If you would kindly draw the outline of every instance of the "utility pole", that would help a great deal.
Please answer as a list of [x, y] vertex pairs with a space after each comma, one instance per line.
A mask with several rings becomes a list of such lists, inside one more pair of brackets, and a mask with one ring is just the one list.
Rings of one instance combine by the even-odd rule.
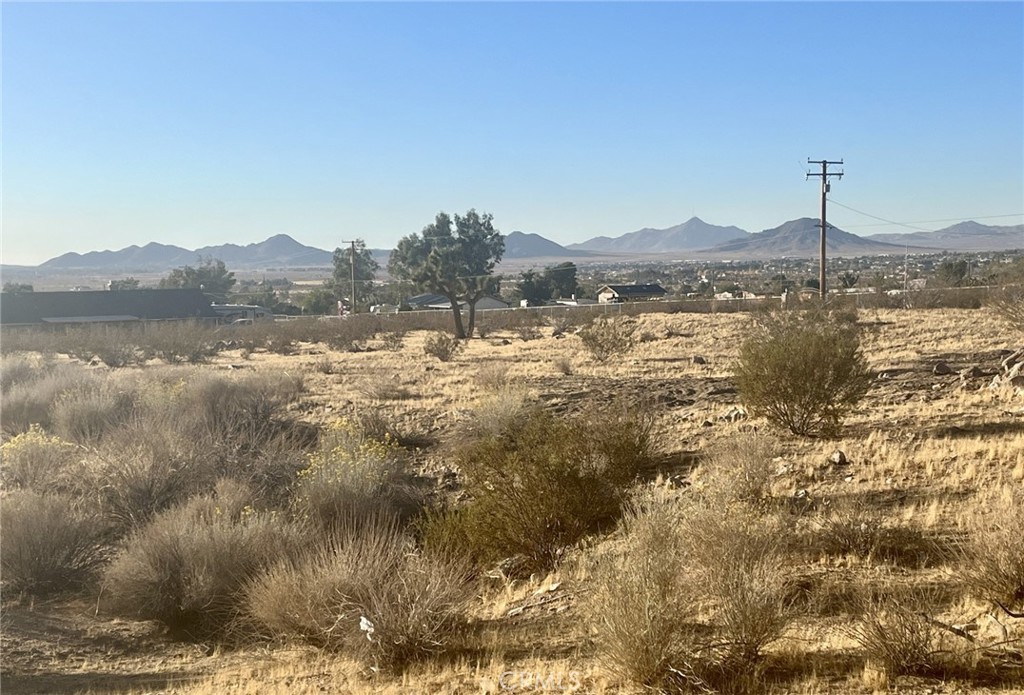
[[350, 241], [342, 241], [342, 243], [349, 243], [351, 251], [350, 259], [351, 265], [351, 293], [350, 297], [351, 307], [351, 313], [356, 313], [356, 268], [355, 264], [356, 258], [356, 243], [355, 239]]
[[842, 165], [844, 161], [812, 160], [808, 159], [808, 164], [819, 164], [821, 168], [821, 173], [814, 173], [808, 172], [805, 177], [805, 181], [812, 176], [821, 176], [821, 199], [820, 232], [819, 284], [819, 295], [823, 302], [826, 297], [826, 230], [827, 226], [826, 219], [826, 196], [830, 189], [829, 176], [843, 177], [843, 172], [828, 172], [828, 165]]

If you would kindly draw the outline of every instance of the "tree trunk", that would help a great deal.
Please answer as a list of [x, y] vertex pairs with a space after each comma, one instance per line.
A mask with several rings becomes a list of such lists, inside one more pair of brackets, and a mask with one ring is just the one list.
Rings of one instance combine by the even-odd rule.
[[469, 311], [468, 318], [468, 334], [471, 339], [473, 335], [475, 326], [475, 316], [476, 310], [475, 305], [479, 297], [468, 299], [468, 307]]
[[453, 312], [454, 326], [454, 333], [456, 338], [461, 340], [466, 338], [466, 333], [463, 325], [460, 307], [457, 298], [453, 296], [449, 296]]

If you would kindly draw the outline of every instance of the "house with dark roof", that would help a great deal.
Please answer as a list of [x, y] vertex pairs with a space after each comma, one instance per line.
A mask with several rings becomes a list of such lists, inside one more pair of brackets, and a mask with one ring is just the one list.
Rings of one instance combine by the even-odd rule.
[[210, 299], [199, 289], [138, 289], [113, 291], [79, 291], [0, 293], [0, 325], [71, 324], [177, 319], [203, 319], [216, 320], [219, 316], [211, 307]]
[[630, 301], [638, 301], [662, 299], [668, 292], [658, 284], [634, 284], [632, 285], [605, 285], [597, 293], [599, 303], [618, 303]]

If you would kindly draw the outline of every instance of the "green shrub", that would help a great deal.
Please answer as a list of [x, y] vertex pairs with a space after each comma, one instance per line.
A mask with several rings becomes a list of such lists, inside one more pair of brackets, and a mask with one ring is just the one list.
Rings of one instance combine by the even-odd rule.
[[438, 331], [424, 341], [424, 350], [425, 354], [435, 357], [443, 362], [448, 362], [455, 358], [464, 348], [464, 343], [457, 338], [443, 331]]
[[350, 421], [342, 420], [331, 424], [322, 435], [318, 449], [309, 455], [309, 465], [299, 473], [294, 495], [296, 513], [323, 528], [329, 528], [347, 519], [367, 519], [386, 512], [404, 518], [412, 516], [418, 509], [419, 497], [409, 483], [405, 468], [405, 453], [395, 442], [373, 439]]
[[788, 313], [766, 316], [753, 328], [753, 332], [741, 346], [736, 378], [742, 400], [754, 414], [766, 417], [770, 423], [801, 435], [830, 435], [836, 432], [843, 418], [860, 400], [868, 389], [871, 379], [860, 345], [858, 329], [848, 317], [821, 311], [806, 314]]
[[244, 621], [244, 589], [247, 583], [272, 566], [301, 552], [307, 532], [275, 513], [255, 511], [244, 505], [245, 497], [236, 486], [222, 486], [218, 495], [199, 497], [182, 506], [162, 512], [128, 539], [124, 548], [105, 572], [101, 607], [112, 614], [135, 619], [158, 620], [176, 636], [189, 639], [223, 639], [241, 631], [240, 626]]
[[29, 490], [15, 490], [6, 494], [0, 507], [0, 526], [3, 532], [3, 541], [0, 545], [0, 568], [5, 596], [22, 592], [38, 596], [61, 593], [79, 588], [90, 580], [104, 558], [106, 530], [101, 520], [77, 507], [71, 497], [58, 494], [44, 494]]
[[630, 319], [614, 318], [597, 318], [589, 325], [581, 329], [577, 334], [582, 341], [584, 346], [597, 362], [604, 362], [612, 357], [624, 354], [632, 348], [635, 342], [634, 337], [636, 326]]
[[584, 536], [615, 524], [627, 491], [641, 469], [651, 460], [651, 421], [638, 417], [608, 415], [587, 420], [559, 420], [542, 410], [531, 414], [518, 428], [468, 444], [458, 457], [471, 503], [448, 522], [466, 525], [456, 534], [469, 539], [470, 547], [465, 550], [480, 563], [515, 557], [518, 565], [514, 571], [527, 573], [552, 567], [565, 547], [577, 542]]
[[323, 543], [298, 559], [279, 565], [250, 584], [247, 593], [248, 610], [257, 622], [275, 635], [300, 638], [319, 647], [341, 651], [375, 669], [395, 670], [418, 658], [439, 651], [456, 634], [464, 619], [464, 612], [470, 595], [465, 566], [456, 560], [422, 555], [392, 520], [377, 518], [337, 529]]

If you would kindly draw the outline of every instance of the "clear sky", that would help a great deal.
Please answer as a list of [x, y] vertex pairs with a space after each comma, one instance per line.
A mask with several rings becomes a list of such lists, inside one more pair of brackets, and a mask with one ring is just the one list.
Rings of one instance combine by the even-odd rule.
[[[1024, 2], [789, 3], [83, 3], [2, 3], [2, 262], [32, 265], [67, 251], [113, 249], [155, 241], [193, 248], [209, 244], [257, 242], [279, 232], [327, 250], [357, 236], [382, 249], [431, 222], [437, 212], [491, 211], [501, 232], [532, 231], [564, 244], [682, 222], [695, 215], [710, 223], [760, 231], [790, 219], [818, 215], [818, 184], [803, 179], [807, 159], [845, 159], [845, 177], [832, 185], [834, 201], [889, 220], [908, 222], [1014, 215], [982, 221], [1018, 225], [1024, 208]], [[876, 221], [833, 205], [829, 221], [856, 234], [911, 231]], [[927, 222], [913, 226], [935, 230], [952, 222]]]

